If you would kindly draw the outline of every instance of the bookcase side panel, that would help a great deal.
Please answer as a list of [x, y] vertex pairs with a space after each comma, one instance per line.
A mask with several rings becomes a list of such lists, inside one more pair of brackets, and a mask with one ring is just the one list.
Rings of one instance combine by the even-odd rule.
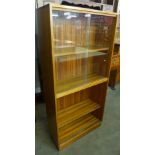
[[117, 21], [117, 15], [113, 20], [113, 29], [111, 31], [111, 41], [112, 39], [111, 44], [109, 55], [109, 59], [108, 57], [109, 61], [107, 72], [108, 77], [109, 79], [110, 74], [111, 62], [114, 48], [114, 43], [115, 39], [116, 27], [117, 29], [116, 25]]
[[46, 105], [46, 110], [48, 119], [48, 123], [51, 134], [53, 139], [57, 146], [58, 146], [58, 137], [56, 115], [56, 103], [55, 96], [54, 77], [53, 65], [52, 56], [52, 52], [51, 37], [50, 18], [50, 10], [49, 5], [43, 7], [38, 9], [38, 16], [39, 34], [40, 53], [41, 69], [41, 70], [43, 85], [43, 91], [45, 99]]

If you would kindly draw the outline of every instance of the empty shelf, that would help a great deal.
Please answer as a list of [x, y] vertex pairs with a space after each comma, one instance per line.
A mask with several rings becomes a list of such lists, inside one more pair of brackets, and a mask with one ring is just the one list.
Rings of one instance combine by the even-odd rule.
[[[69, 62], [70, 61], [73, 60], [83, 59], [91, 57], [102, 56], [107, 56], [108, 54], [107, 53], [99, 52], [87, 52], [85, 53], [81, 53], [80, 57], [74, 57], [70, 58]], [[58, 57], [58, 59], [57, 59], [59, 63], [62, 62], [67, 62], [67, 61], [66, 57]]]
[[92, 75], [88, 75], [84, 77], [82, 76], [83, 77], [74, 78], [69, 80], [65, 80], [60, 82], [57, 82], [56, 91], [56, 97], [59, 98], [70, 94], [87, 88], [94, 86], [101, 83], [109, 81], [108, 80], [108, 78], [100, 76], [95, 74], [90, 74]]
[[97, 48], [92, 48], [88, 49], [88, 52], [93, 52], [106, 51], [110, 49], [108, 47], [100, 48], [95, 47]]
[[97, 52], [106, 51], [110, 49], [108, 47], [104, 48], [97, 48], [89, 49], [81, 47], [77, 47], [73, 50], [74, 49], [68, 50], [69, 51], [64, 50], [64, 53], [61, 49], [60, 52], [56, 52], [54, 55], [55, 56], [65, 56], [70, 55], [81, 54], [95, 52]]
[[97, 103], [94, 102], [89, 99], [85, 100], [69, 107], [62, 110], [58, 112], [58, 128], [59, 128], [79, 118], [93, 111], [94, 111], [100, 107]]
[[61, 128], [57, 131], [59, 131], [59, 137], [60, 149], [61, 149], [70, 144], [71, 143], [75, 142], [77, 140], [81, 137], [88, 133], [92, 130], [98, 127], [99, 125], [100, 127], [100, 121], [92, 115], [90, 114], [87, 115], [82, 117]]

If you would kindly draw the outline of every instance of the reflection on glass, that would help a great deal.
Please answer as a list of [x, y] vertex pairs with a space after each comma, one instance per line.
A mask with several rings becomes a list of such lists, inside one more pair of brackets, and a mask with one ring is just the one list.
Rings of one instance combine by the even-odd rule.
[[51, 15], [54, 17], [58, 17], [58, 14], [54, 13]]

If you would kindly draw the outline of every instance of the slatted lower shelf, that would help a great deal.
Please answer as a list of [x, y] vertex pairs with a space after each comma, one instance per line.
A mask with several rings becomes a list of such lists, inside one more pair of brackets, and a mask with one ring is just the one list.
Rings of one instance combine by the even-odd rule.
[[66, 125], [58, 130], [59, 134], [58, 133], [59, 137], [59, 148], [62, 149], [68, 145], [74, 142], [80, 138], [81, 137], [88, 133], [92, 130], [100, 126], [101, 123], [100, 122], [97, 118], [90, 114], [88, 114], [84, 116]]
[[69, 107], [64, 109], [64, 110], [59, 111], [58, 114], [58, 128], [59, 128], [79, 118], [91, 112], [96, 110], [97, 109], [101, 107], [96, 103], [89, 99], [88, 99], [86, 100], [85, 100]]

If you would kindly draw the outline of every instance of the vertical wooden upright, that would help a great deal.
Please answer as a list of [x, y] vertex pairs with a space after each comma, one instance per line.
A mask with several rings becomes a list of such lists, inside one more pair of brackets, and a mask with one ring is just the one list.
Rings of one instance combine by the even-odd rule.
[[48, 123], [51, 134], [53, 139], [57, 146], [58, 144], [58, 137], [56, 116], [56, 111], [55, 92], [54, 81], [55, 81], [54, 77], [53, 64], [52, 57], [53, 59], [52, 52], [52, 46], [51, 41], [52, 43], [51, 33], [51, 29], [50, 24], [51, 26], [50, 19], [50, 5], [46, 5], [39, 9], [38, 10], [38, 18], [39, 32], [40, 56], [42, 73], [43, 89], [46, 104], [46, 108], [48, 119]]

